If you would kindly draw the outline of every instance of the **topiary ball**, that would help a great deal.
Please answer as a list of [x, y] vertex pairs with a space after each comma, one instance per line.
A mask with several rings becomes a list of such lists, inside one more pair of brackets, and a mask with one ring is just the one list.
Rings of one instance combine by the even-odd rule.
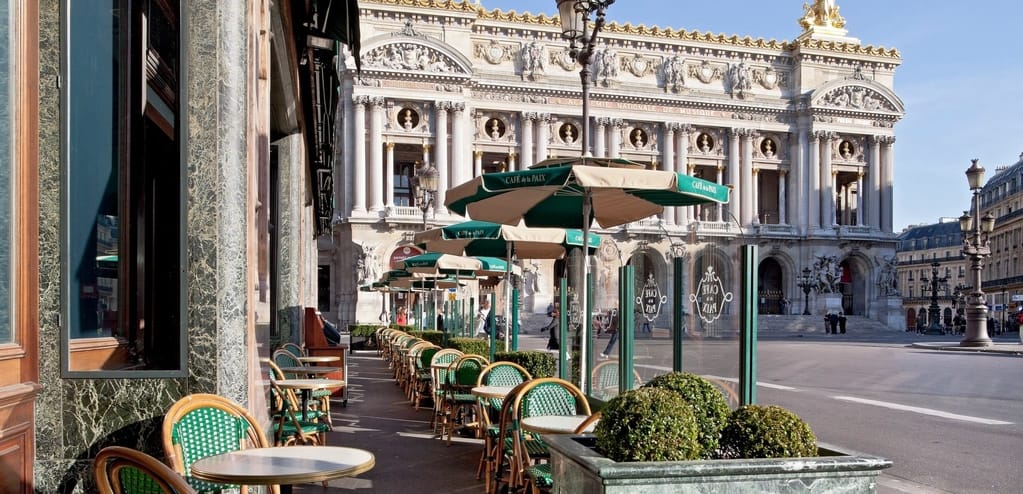
[[697, 424], [691, 409], [677, 393], [657, 388], [640, 388], [622, 393], [608, 402], [601, 411], [602, 416], [594, 431], [597, 450], [616, 462], [651, 461], [678, 461], [698, 458], [701, 450], [697, 437]]
[[810, 457], [817, 456], [817, 447], [816, 438], [809, 425], [793, 412], [779, 406], [745, 405], [732, 412], [726, 425], [722, 432], [721, 449], [727, 457], [738, 458], [765, 458]]
[[685, 400], [695, 416], [698, 427], [698, 440], [702, 448], [701, 456], [706, 459], [714, 456], [718, 448], [721, 431], [727, 422], [731, 410], [723, 394], [710, 381], [695, 374], [684, 372], [674, 372], [656, 376], [644, 386], [669, 390], [677, 393]]

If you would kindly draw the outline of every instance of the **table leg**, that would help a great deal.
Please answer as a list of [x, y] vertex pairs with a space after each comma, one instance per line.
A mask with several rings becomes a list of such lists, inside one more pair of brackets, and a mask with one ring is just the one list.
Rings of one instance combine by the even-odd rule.
[[307, 389], [302, 389], [302, 414], [303, 420], [308, 420], [307, 414], [309, 398], [311, 394], [311, 390]]

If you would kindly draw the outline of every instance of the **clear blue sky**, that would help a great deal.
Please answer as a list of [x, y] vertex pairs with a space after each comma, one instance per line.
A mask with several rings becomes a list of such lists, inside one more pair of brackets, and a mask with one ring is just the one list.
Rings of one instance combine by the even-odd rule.
[[[894, 231], [909, 225], [936, 223], [941, 216], [957, 217], [970, 205], [965, 173], [972, 158], [979, 158], [990, 179], [997, 166], [1017, 163], [1023, 150], [1023, 7], [1018, 1], [1002, 0], [971, 3], [965, 2], [910, 0], [836, 0], [851, 37], [859, 38], [862, 44], [899, 49], [904, 63], [895, 72], [895, 90], [906, 106], [906, 116], [896, 125]], [[802, 32], [797, 20], [802, 14], [803, 0], [738, 0], [710, 2], [679, 0], [618, 0], [606, 10], [609, 21], [790, 41]], [[485, 8], [557, 15], [556, 0], [480, 0]]]

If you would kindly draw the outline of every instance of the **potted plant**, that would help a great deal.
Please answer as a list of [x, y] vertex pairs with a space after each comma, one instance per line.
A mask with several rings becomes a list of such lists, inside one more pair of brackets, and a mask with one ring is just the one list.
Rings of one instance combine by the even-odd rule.
[[877, 474], [892, 463], [887, 459], [819, 446], [809, 426], [793, 413], [780, 407], [747, 405], [729, 413], [723, 423], [715, 398], [707, 398], [704, 392], [709, 388], [720, 394], [712, 384], [694, 375], [674, 373], [642, 388], [625, 392], [607, 402], [593, 435], [553, 435], [545, 437], [550, 446], [554, 492], [567, 493], [706, 492], [875, 492]]

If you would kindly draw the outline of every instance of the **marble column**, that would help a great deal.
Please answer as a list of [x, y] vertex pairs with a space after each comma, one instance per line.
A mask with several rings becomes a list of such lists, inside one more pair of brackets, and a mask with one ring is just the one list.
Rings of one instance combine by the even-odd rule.
[[446, 192], [449, 186], [450, 170], [448, 155], [448, 111], [452, 108], [452, 103], [448, 101], [436, 101], [435, 105], [436, 115], [435, 138], [435, 160], [434, 165], [438, 174], [437, 189], [434, 202], [434, 208], [435, 214], [446, 214], [444, 203]]
[[352, 189], [352, 213], [366, 213], [366, 207], [366, 131], [365, 127], [366, 119], [366, 106], [370, 100], [370, 96], [357, 95], [353, 97], [354, 106], [353, 131], [354, 137], [353, 165], [354, 171]]
[[893, 232], [893, 207], [894, 185], [894, 150], [895, 136], [885, 136], [882, 152], [881, 181], [881, 197], [880, 203], [881, 219], [880, 226], [882, 231], [890, 233]]
[[740, 129], [730, 128], [728, 134], [728, 146], [729, 144], [727, 171], [727, 184], [732, 186], [734, 195], [731, 196], [727, 211], [734, 217], [734, 221], [744, 225], [741, 221], [741, 208], [742, 198], [738, 196], [741, 192], [740, 157]]
[[[686, 124], [679, 124], [676, 130], [676, 137], [674, 143], [676, 148], [675, 157], [675, 166], [674, 170], [678, 173], [682, 173], [692, 175], [692, 171], [688, 166], [688, 158], [689, 136], [693, 129], [692, 125]], [[687, 224], [693, 221], [693, 212], [694, 208], [690, 207], [676, 208], [676, 217], [679, 219], [678, 224]]]
[[596, 129], [593, 141], [594, 141], [594, 157], [607, 157], [606, 140], [607, 128], [610, 124], [610, 118], [603, 117], [593, 119]]
[[[724, 166], [719, 164], [716, 168], [716, 183], [723, 185], [727, 185], [724, 181], [724, 172], [725, 174]], [[725, 204], [718, 204], [716, 212], [717, 216], [714, 220], [719, 222], [723, 222], [725, 218]], [[734, 203], [737, 199], [734, 195], [734, 188], [733, 192], [730, 196], [730, 202], [729, 207], [734, 207]]]
[[759, 167], [754, 166], [752, 170], [752, 178], [751, 182], [752, 186], [751, 196], [752, 212], [752, 224], [756, 225], [761, 223], [760, 218], [761, 214], [759, 206], [760, 184]]
[[750, 129], [742, 129], [741, 134], [741, 162], [740, 166], [741, 174], [738, 190], [742, 197], [740, 208], [741, 213], [740, 217], [741, 225], [744, 226], [757, 223], [756, 218], [756, 206], [754, 202], [755, 190], [758, 185], [755, 181], [752, 159], [753, 155], [753, 141], [754, 131]]
[[821, 229], [820, 198], [821, 192], [820, 179], [821, 172], [820, 165], [821, 139], [825, 133], [818, 131], [813, 131], [810, 136], [810, 142], [808, 147], [808, 151], [809, 162], [808, 166], [809, 174], [807, 188], [807, 197], [809, 197], [807, 231], [809, 234]]
[[884, 136], [874, 135], [870, 137], [870, 151], [867, 174], [869, 181], [866, 193], [867, 225], [874, 228], [880, 229], [881, 221], [881, 217], [880, 208], [881, 204], [879, 191], [881, 190], [881, 144]]
[[821, 159], [821, 186], [822, 222], [821, 224], [822, 228], [829, 228], [837, 224], [835, 204], [835, 182], [832, 165], [832, 153], [833, 145], [837, 137], [835, 133], [831, 132], [827, 132], [824, 137]]
[[474, 162], [473, 163], [473, 176], [476, 177], [481, 176], [483, 172], [482, 169], [482, 163], [483, 151], [479, 150], [475, 150], [473, 153]]
[[542, 113], [537, 115], [537, 132], [536, 155], [536, 163], [547, 159], [549, 154], [551, 115], [548, 113]]
[[864, 197], [864, 188], [863, 190], [864, 182], [863, 180], [864, 174], [862, 170], [857, 173], [857, 199], [856, 222], [856, 226], [863, 226]]
[[335, 188], [339, 190], [341, 197], [338, 203], [343, 205], [343, 216], [350, 216], [353, 208], [354, 170], [355, 166], [354, 153], [355, 147], [353, 143], [354, 139], [354, 98], [347, 92], [341, 97], [344, 110], [342, 125], [342, 141], [343, 149], [353, 151], [341, 153], [343, 170], [340, 183], [335, 177]]
[[[533, 157], [537, 149], [534, 149], [533, 136], [534, 138], [534, 122], [538, 116], [535, 112], [524, 112], [520, 115], [521, 127], [520, 139], [521, 145], [520, 153], [522, 157], [521, 161], [521, 165], [524, 170], [533, 164]], [[538, 157], [538, 161], [541, 161]]]
[[506, 161], [507, 165], [507, 170], [509, 171], [518, 169], [516, 162], [517, 156], [515, 151], [509, 151]]
[[622, 133], [625, 123], [622, 119], [612, 119], [611, 122], [609, 149], [608, 157], [615, 158], [620, 158], [620, 153], [621, 141]]
[[384, 192], [384, 177], [382, 130], [385, 99], [382, 97], [370, 97], [369, 141], [369, 173], [370, 177], [369, 186], [369, 211], [378, 213], [382, 211], [384, 206], [383, 198]]
[[783, 225], [788, 224], [787, 211], [786, 212], [787, 198], [787, 170], [783, 169], [778, 169], [778, 202], [779, 206], [778, 211], [778, 224]]
[[467, 115], [465, 102], [455, 102], [452, 106], [453, 113], [452, 117], [451, 162], [451, 167], [452, 179], [450, 185], [455, 186], [463, 183], [468, 180], [467, 173], [469, 170], [466, 164], [466, 159], [468, 156], [468, 148], [465, 143], [466, 141], [466, 123]]
[[[667, 171], [675, 171], [675, 132], [679, 125], [677, 122], [668, 122], [664, 124], [664, 141], [662, 144], [663, 152], [663, 156], [661, 169]], [[668, 225], [674, 225], [676, 222], [676, 208], [670, 207], [664, 209], [663, 220]]]
[[395, 143], [388, 141], [385, 145], [386, 152], [384, 177], [385, 175], [385, 208], [392, 209], [394, 206], [394, 182], [395, 174], [394, 153]]
[[790, 154], [790, 185], [789, 190], [791, 207], [790, 224], [795, 225], [800, 233], [805, 234], [807, 230], [807, 223], [808, 195], [806, 187], [807, 176], [806, 157], [808, 146], [808, 136], [806, 130], [799, 128], [797, 139], [791, 139]]

